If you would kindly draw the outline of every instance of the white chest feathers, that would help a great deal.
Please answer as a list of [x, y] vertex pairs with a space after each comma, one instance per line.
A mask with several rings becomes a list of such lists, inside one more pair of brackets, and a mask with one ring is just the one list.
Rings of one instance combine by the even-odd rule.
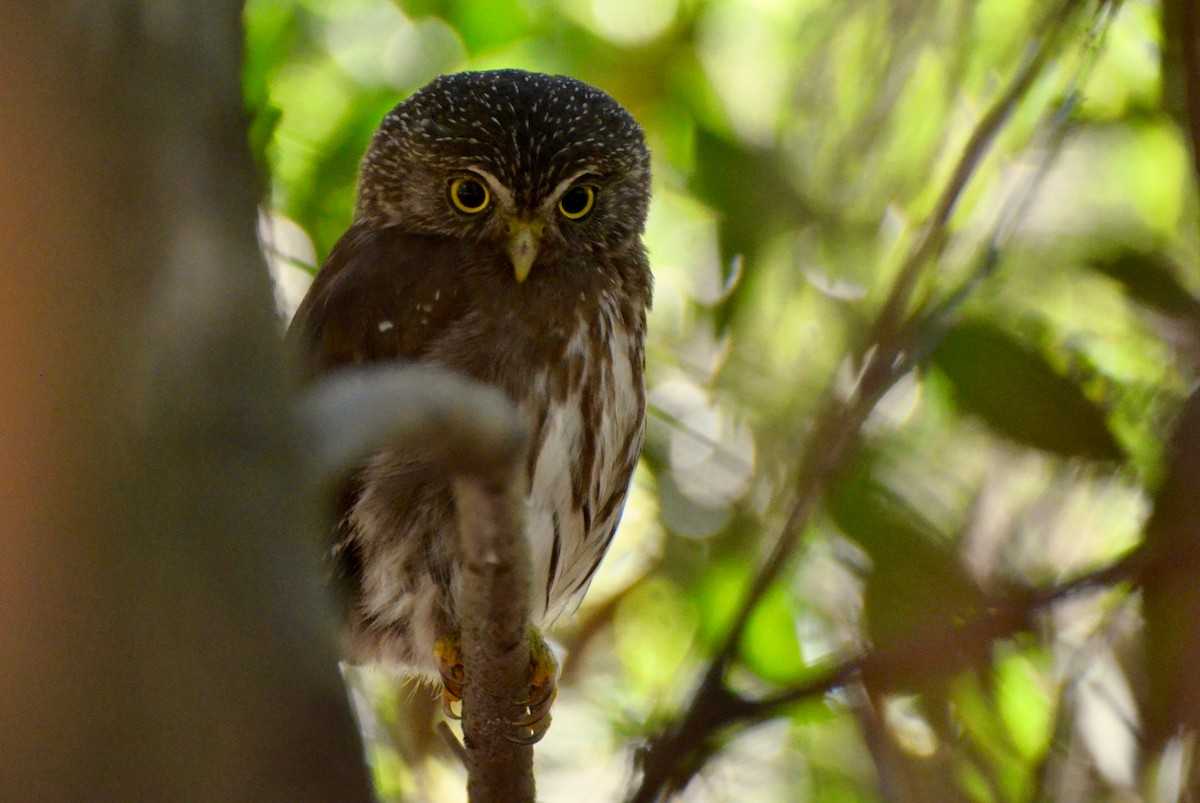
[[620, 325], [615, 305], [606, 299], [600, 303], [598, 317], [591, 321], [580, 320], [567, 345], [562, 366], [552, 367], [556, 380], [545, 374], [535, 377], [534, 406], [545, 405], [538, 410], [527, 410], [535, 420], [527, 528], [533, 560], [534, 593], [532, 603], [534, 621], [549, 621], [577, 607], [617, 527], [629, 482], [642, 445], [645, 395], [642, 366], [644, 360], [640, 332], [630, 332]]

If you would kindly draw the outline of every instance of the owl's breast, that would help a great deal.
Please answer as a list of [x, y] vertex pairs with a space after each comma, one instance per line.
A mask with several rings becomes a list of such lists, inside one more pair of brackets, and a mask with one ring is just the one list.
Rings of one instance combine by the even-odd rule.
[[641, 449], [645, 411], [644, 364], [641, 327], [629, 328], [614, 299], [604, 297], [593, 316], [580, 316], [557, 361], [543, 366], [531, 377], [528, 396], [518, 404], [530, 419], [533, 435], [528, 467], [530, 488], [527, 530], [534, 562], [534, 576], [543, 582], [534, 587], [545, 590], [544, 598], [534, 600], [534, 619], [552, 619], [575, 606], [582, 597], [617, 527], [628, 486]]
[[528, 285], [516, 287], [509, 281], [506, 286], [492, 285], [492, 296], [476, 295], [464, 315], [440, 331], [421, 358], [460, 371], [503, 389], [528, 419], [532, 441], [526, 467], [529, 495], [526, 530], [534, 563], [533, 620], [543, 622], [573, 608], [582, 597], [615, 531], [642, 444], [645, 406], [644, 365], [644, 304], [622, 294], [593, 287], [567, 292], [561, 282], [544, 296]]

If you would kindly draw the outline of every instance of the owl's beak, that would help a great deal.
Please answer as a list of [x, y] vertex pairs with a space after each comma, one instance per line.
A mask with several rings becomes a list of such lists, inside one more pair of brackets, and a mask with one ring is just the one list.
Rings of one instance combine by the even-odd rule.
[[538, 253], [545, 225], [542, 221], [537, 219], [529, 220], [514, 217], [508, 221], [508, 253], [513, 266], [516, 280], [519, 284], [527, 278]]

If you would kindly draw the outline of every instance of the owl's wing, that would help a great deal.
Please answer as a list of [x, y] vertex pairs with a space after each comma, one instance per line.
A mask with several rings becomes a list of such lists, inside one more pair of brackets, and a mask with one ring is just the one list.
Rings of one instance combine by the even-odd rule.
[[[435, 341], [465, 313], [466, 293], [458, 281], [464, 253], [457, 243], [355, 224], [341, 237], [322, 266], [292, 320], [287, 337], [303, 356], [306, 379], [345, 366], [401, 360], [419, 361]], [[350, 537], [347, 515], [363, 490], [361, 477], [349, 477], [336, 500], [333, 546], [335, 578], [348, 603], [363, 571], [358, 541]]]
[[341, 366], [399, 360], [420, 360], [432, 342], [465, 312], [465, 296], [455, 266], [466, 254], [460, 254], [461, 245], [441, 239], [403, 233], [395, 228], [373, 228], [357, 222], [340, 238], [323, 265], [289, 326], [288, 339], [300, 347], [308, 379]]

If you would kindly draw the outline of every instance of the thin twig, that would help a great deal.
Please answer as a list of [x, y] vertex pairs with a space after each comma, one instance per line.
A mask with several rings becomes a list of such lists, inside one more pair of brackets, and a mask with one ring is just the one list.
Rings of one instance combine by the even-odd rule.
[[1138, 580], [1144, 564], [1144, 555], [1139, 551], [1133, 551], [1112, 563], [1065, 582], [1032, 590], [1014, 599], [997, 599], [982, 607], [984, 611], [963, 625], [949, 625], [934, 627], [903, 643], [843, 659], [819, 674], [803, 683], [745, 703], [739, 713], [748, 722], [760, 722], [777, 714], [780, 710], [823, 695], [865, 676], [892, 676], [896, 667], [922, 665], [931, 674], [937, 674], [939, 663], [955, 664], [960, 654], [974, 646], [987, 645], [999, 639], [1010, 637], [1031, 627], [1033, 614], [1078, 594], [1107, 588]]
[[963, 192], [1013, 111], [1041, 73], [1049, 56], [1057, 47], [1059, 34], [1080, 0], [1066, 0], [1056, 10], [1048, 24], [1048, 33], [1042, 36], [1005, 92], [991, 107], [972, 132], [923, 232], [900, 269], [887, 299], [877, 318], [868, 343], [885, 343], [893, 339], [900, 326], [918, 280], [929, 265], [940, 253], [947, 239], [949, 222]]
[[[722, 685], [711, 705], [692, 720], [697, 730], [677, 729], [671, 732], [672, 747], [680, 751], [673, 758], [694, 773], [709, 750], [713, 749], [722, 732], [734, 725], [751, 726], [767, 720], [800, 703], [816, 699], [855, 682], [868, 681], [872, 686], [886, 688], [891, 677], [910, 675], [914, 666], [930, 677], [961, 666], [963, 655], [978, 655], [995, 642], [1035, 627], [1034, 614], [1074, 595], [1138, 580], [1144, 569], [1145, 557], [1141, 551], [1134, 551], [1107, 565], [1063, 583], [1030, 590], [1017, 596], [995, 599], [981, 607], [983, 611], [963, 625], [940, 625], [895, 645], [865, 652], [835, 662], [806, 681], [755, 700], [745, 699]], [[652, 790], [643, 785], [633, 800], [654, 801], [672, 785]], [[667, 775], [665, 781], [676, 782], [682, 779]]]
[[1082, 90], [1095, 67], [1114, 19], [1120, 6], [1121, 0], [1101, 4], [1088, 36], [1090, 44], [1086, 57], [1082, 58], [1064, 92], [1063, 99], [1044, 128], [1042, 153], [1032, 177], [1013, 193], [999, 215], [975, 264], [958, 287], [944, 294], [941, 300], [933, 302], [931, 298], [922, 302], [911, 318], [924, 318], [926, 329], [936, 336], [913, 349], [913, 360], [918, 361], [936, 347], [941, 327], [983, 281], [991, 276], [1010, 240], [1022, 226], [1065, 143], [1072, 119], [1082, 99]]
[[844, 660], [821, 675], [805, 683], [761, 698], [748, 706], [756, 720], [767, 718], [782, 708], [822, 695], [861, 675], [891, 674], [891, 667], [925, 663], [933, 673], [938, 668], [928, 660], [933, 655], [953, 662], [966, 646], [980, 644], [984, 645], [1028, 629], [1032, 614], [1075, 595], [1136, 580], [1142, 570], [1142, 552], [1134, 551], [1109, 564], [1065, 582], [1032, 590], [1015, 599], [998, 599], [984, 606], [984, 611], [964, 625], [935, 627], [904, 643]]
[[771, 554], [743, 603], [718, 656], [723, 666], [733, 657], [751, 614], [764, 593], [774, 583], [795, 548], [798, 537], [823, 491], [826, 479], [841, 462], [857, 438], [857, 433], [876, 403], [907, 370], [907, 363], [898, 363], [909, 337], [899, 332], [901, 317], [908, 304], [917, 280], [941, 247], [951, 214], [963, 190], [1012, 111], [1030, 87], [1044, 65], [1068, 12], [1079, 0], [1069, 0], [1061, 6], [1053, 27], [1008, 89], [982, 119], [969, 140], [923, 236], [909, 254], [876, 321], [859, 361], [864, 367], [857, 393], [843, 403], [832, 389], [826, 393], [827, 407], [817, 421], [828, 423], [824, 429], [818, 424], [809, 439], [810, 448], [800, 471], [800, 485], [794, 506]]
[[[728, 631], [682, 717], [648, 747], [642, 757], [642, 781], [629, 800], [633, 803], [647, 803], [690, 779], [707, 757], [702, 753], [715, 731], [733, 720], [769, 709], [739, 697], [724, 685], [725, 670], [736, 655], [749, 620], [763, 596], [777, 580], [797, 548], [800, 537], [822, 499], [829, 480], [856, 446], [866, 419], [884, 393], [910, 368], [908, 349], [912, 328], [920, 323], [904, 318], [919, 278], [937, 258], [947, 238], [949, 221], [962, 193], [1013, 110], [1033, 84], [1058, 43], [1059, 34], [1080, 0], [1065, 0], [1054, 13], [1050, 29], [1009, 86], [979, 122], [968, 141], [926, 227], [905, 260], [858, 356], [863, 369], [856, 389], [843, 400], [832, 385], [826, 392], [802, 459], [794, 502], [770, 554], [741, 602]], [[823, 682], [839, 683], [855, 671], [851, 664], [835, 668]]]

